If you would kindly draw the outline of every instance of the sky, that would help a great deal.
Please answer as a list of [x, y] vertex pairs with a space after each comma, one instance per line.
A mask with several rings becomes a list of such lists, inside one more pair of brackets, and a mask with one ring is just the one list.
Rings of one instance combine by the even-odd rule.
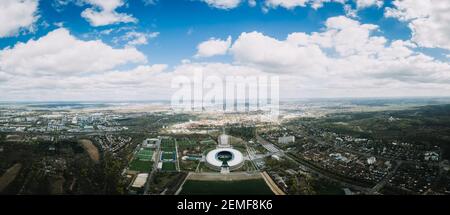
[[181, 76], [191, 77], [196, 72], [222, 77], [231, 76], [278, 76], [280, 80], [280, 99], [302, 98], [450, 96], [450, 9], [450, 1], [434, 0], [265, 0], [1, 0], [0, 8], [0, 101], [64, 101], [153, 100], [170, 99], [176, 89], [171, 84], [174, 78]]

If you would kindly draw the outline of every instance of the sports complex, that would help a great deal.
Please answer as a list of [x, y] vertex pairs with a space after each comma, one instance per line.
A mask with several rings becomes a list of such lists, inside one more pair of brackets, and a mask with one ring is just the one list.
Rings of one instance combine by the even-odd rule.
[[212, 169], [219, 171], [226, 165], [228, 166], [229, 170], [233, 171], [234, 170], [238, 169], [243, 166], [244, 161], [243, 156], [241, 152], [235, 149], [229, 148], [218, 148], [209, 152], [206, 156], [206, 162], [208, 166]]

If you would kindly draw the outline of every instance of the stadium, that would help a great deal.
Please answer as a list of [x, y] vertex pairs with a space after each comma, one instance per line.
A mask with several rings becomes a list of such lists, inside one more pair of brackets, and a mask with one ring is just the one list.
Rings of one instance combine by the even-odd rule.
[[241, 152], [235, 149], [229, 148], [218, 148], [209, 152], [206, 157], [206, 162], [208, 166], [212, 169], [219, 171], [221, 171], [225, 164], [229, 169], [231, 171], [238, 169], [243, 165], [244, 161], [243, 156]]

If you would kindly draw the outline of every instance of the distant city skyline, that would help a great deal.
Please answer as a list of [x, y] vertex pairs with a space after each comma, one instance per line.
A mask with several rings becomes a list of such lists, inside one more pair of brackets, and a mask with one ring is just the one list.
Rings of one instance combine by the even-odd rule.
[[177, 1], [157, 0], [2, 0], [0, 7], [0, 101], [142, 101], [169, 100], [176, 89], [171, 88], [172, 78], [179, 76], [189, 76], [196, 72], [222, 77], [229, 76], [280, 76], [280, 100], [310, 98], [379, 97], [450, 97], [450, 2], [438, 0], [395, 0], [391, 1], [371, 0], [181, 0]]

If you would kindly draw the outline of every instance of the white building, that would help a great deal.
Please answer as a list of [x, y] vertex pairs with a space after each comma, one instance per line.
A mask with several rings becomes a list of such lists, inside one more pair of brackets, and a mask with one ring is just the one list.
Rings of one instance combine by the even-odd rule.
[[372, 164], [376, 163], [376, 157], [370, 157], [367, 159], [367, 163], [370, 165], [372, 165]]
[[225, 131], [223, 134], [219, 136], [218, 141], [219, 145], [217, 146], [220, 148], [229, 148], [231, 147], [230, 143], [229, 136], [225, 134]]
[[280, 161], [281, 159], [279, 156], [274, 154], [274, 155], [271, 156], [271, 158], [276, 159], [274, 160]]
[[145, 140], [144, 139], [143, 146], [143, 147], [148, 148], [156, 148], [159, 144], [160, 146], [161, 140], [157, 138], [150, 138]]
[[284, 137], [279, 137], [278, 139], [278, 143], [281, 144], [285, 144], [294, 143], [295, 141], [295, 136], [282, 136]]
[[218, 137], [218, 143], [217, 148], [212, 150], [207, 153], [205, 160], [208, 167], [217, 171], [219, 171], [223, 174], [227, 174], [231, 171], [237, 170], [243, 166], [244, 162], [244, 158], [243, 154], [239, 151], [235, 149], [233, 149], [229, 141], [229, 136], [225, 134], [225, 130], [224, 133]]

